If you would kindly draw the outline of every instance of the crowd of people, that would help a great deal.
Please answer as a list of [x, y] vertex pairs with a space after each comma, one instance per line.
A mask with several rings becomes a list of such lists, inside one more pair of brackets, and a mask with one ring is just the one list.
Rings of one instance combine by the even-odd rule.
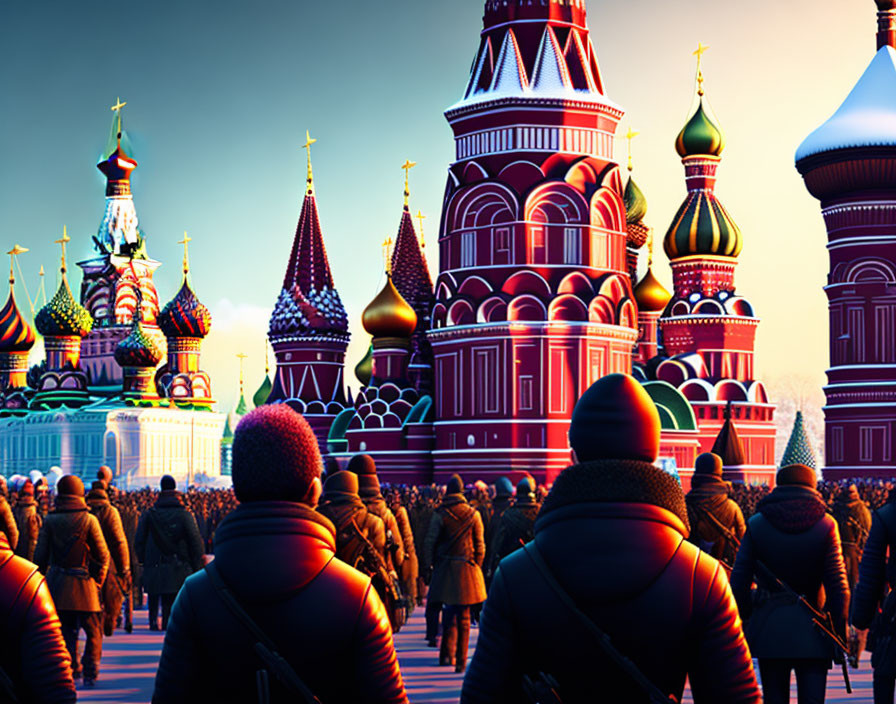
[[[103, 637], [134, 629], [133, 610], [148, 599], [148, 629], [166, 631], [153, 702], [222, 701], [407, 701], [392, 639], [415, 608], [425, 608], [425, 638], [439, 664], [465, 674], [461, 702], [581, 702], [597, 693], [613, 701], [653, 701], [660, 694], [680, 699], [687, 676], [696, 702], [787, 702], [791, 672], [795, 672], [802, 702], [822, 702], [831, 662], [857, 663], [866, 644], [874, 650], [875, 702], [892, 702], [896, 668], [896, 599], [884, 598], [896, 568], [887, 561], [896, 544], [896, 493], [887, 481], [818, 482], [813, 470], [800, 464], [780, 469], [775, 488], [726, 483], [718, 456], [701, 454], [687, 495], [674, 476], [656, 468], [660, 424], [652, 403], [629, 377], [614, 375], [595, 384], [577, 403], [569, 433], [574, 462], [548, 489], [527, 476], [468, 485], [456, 474], [443, 486], [381, 485], [372, 456], [361, 454], [325, 473], [315, 437], [302, 417], [286, 406], [261, 407], [244, 417], [234, 434], [232, 490], [178, 489], [173, 477], [164, 476], [158, 489], [118, 491], [108, 468], [100, 468], [88, 490], [77, 476], [0, 487], [0, 600], [6, 599], [15, 647], [0, 653], [0, 688], [16, 693], [18, 701], [74, 702], [76, 680], [91, 688], [99, 676]], [[472, 660], [468, 653], [471, 624], [481, 629]], [[764, 691], [759, 691], [750, 656], [758, 658]], [[77, 651], [80, 630], [87, 634], [82, 654]]]

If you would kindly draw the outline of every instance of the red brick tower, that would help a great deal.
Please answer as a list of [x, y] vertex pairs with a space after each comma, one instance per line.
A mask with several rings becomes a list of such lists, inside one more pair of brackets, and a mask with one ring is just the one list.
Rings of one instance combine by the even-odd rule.
[[305, 415], [317, 435], [322, 451], [326, 451], [327, 435], [333, 420], [346, 406], [343, 373], [345, 353], [349, 339], [347, 316], [339, 295], [334, 286], [321, 231], [314, 188], [309, 147], [316, 141], [307, 136], [308, 163], [306, 192], [282, 289], [270, 319], [269, 338], [276, 357], [277, 367], [274, 382], [267, 403], [287, 402]]
[[878, 14], [877, 53], [840, 108], [802, 143], [796, 154], [796, 165], [810, 193], [820, 201], [827, 231], [830, 268], [825, 290], [828, 298], [830, 318], [830, 367], [827, 371], [825, 418], [826, 423], [824, 477], [830, 479], [864, 476], [892, 476], [896, 433], [896, 212], [896, 20], [895, 0], [877, 0]]
[[436, 426], [434, 465], [437, 481], [458, 470], [482, 477], [530, 470], [540, 481], [549, 480], [569, 463], [567, 428], [573, 406], [580, 393], [596, 379], [610, 372], [629, 372], [638, 321], [626, 261], [626, 218], [620, 169], [613, 156], [614, 135], [623, 110], [604, 95], [596, 54], [586, 25], [585, 0], [487, 0], [480, 42], [464, 97], [445, 113], [456, 139], [456, 160], [449, 169], [439, 239], [440, 267], [429, 339], [433, 347]]

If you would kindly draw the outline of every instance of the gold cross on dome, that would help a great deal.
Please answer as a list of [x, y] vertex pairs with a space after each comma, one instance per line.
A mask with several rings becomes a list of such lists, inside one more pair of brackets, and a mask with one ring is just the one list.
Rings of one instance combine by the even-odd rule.
[[420, 209], [415, 217], [419, 220], [420, 238], [421, 248], [425, 248], [425, 243], [423, 225], [423, 221], [427, 216], [423, 215]]
[[67, 229], [64, 224], [63, 231], [63, 237], [53, 242], [61, 245], [62, 254], [61, 257], [61, 272], [64, 274], [66, 271], [66, 244], [72, 240], [67, 234]]
[[387, 276], [391, 276], [392, 271], [391, 262], [391, 249], [393, 242], [392, 237], [387, 237], [384, 241], [382, 246], [383, 248], [384, 263]]
[[316, 138], [310, 138], [310, 130], [306, 130], [306, 142], [301, 147], [307, 151], [307, 175], [306, 179], [310, 192], [310, 189], [313, 183], [313, 178], [311, 156], [311, 146], [318, 141]]
[[632, 152], [632, 142], [634, 138], [638, 136], [640, 132], [635, 131], [630, 127], [625, 135], [628, 145], [628, 162], [627, 167], [630, 172], [633, 170]]
[[13, 248], [7, 253], [11, 256], [10, 267], [10, 273], [9, 282], [11, 285], [15, 283], [14, 276], [14, 265], [16, 256], [29, 251], [30, 250], [16, 243]]
[[704, 80], [702, 70], [702, 62], [703, 54], [710, 48], [702, 44], [702, 42], [698, 42], [698, 48], [691, 54], [697, 57], [697, 71], [698, 95], [702, 96], [704, 94], [703, 85]]
[[187, 231], [184, 231], [184, 239], [177, 243], [183, 245], [184, 249], [183, 266], [183, 272], [186, 276], [189, 270], [188, 245], [193, 239], [188, 236]]
[[239, 359], [240, 371], [239, 381], [240, 385], [240, 390], [241, 396], [243, 395], [244, 379], [244, 361], [249, 356], [241, 352], [234, 355]]
[[119, 97], [118, 97], [115, 105], [111, 106], [111, 110], [117, 113], [118, 129], [117, 128], [118, 136], [119, 142], [121, 138], [121, 109], [128, 104], [126, 102], [122, 102]]
[[414, 162], [407, 160], [401, 167], [405, 172], [404, 202], [405, 206], [409, 205], [408, 204], [409, 194], [409, 173], [410, 169], [416, 166], [416, 162]]

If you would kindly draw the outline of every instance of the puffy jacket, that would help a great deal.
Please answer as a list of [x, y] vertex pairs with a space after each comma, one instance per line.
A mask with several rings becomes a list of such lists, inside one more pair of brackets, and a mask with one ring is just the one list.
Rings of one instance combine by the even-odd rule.
[[[759, 658], [832, 658], [833, 647], [814, 626], [807, 610], [784, 594], [757, 563], [762, 562], [774, 575], [808, 600], [816, 608], [831, 613], [836, 631], [844, 636], [850, 598], [836, 521], [826, 513], [826, 505], [816, 490], [796, 485], [780, 485], [759, 503], [757, 512], [748, 523], [731, 576], [731, 584], [743, 619], [753, 656]], [[750, 587], [755, 580], [760, 593], [754, 595]]]
[[[187, 577], [202, 567], [203, 543], [193, 516], [183, 505], [179, 492], [175, 490], [165, 490], [160, 493], [153, 507], [142, 515], [138, 524], [134, 547], [143, 566], [142, 580], [144, 589], [148, 594], [176, 594]], [[160, 532], [160, 540], [155, 536]]]
[[892, 499], [885, 505], [872, 513], [872, 523], [870, 533], [865, 544], [859, 571], [859, 579], [853, 596], [852, 607], [852, 621], [856, 628], [863, 629], [869, 628], [881, 602], [887, 585], [896, 586], [896, 492], [891, 492]]
[[[761, 698], [737, 610], [725, 574], [718, 562], [685, 540], [689, 530], [683, 494], [675, 479], [645, 462], [605, 460], [569, 467], [559, 475], [536, 520], [534, 544], [556, 580], [579, 607], [658, 689], [681, 698], [687, 676], [695, 702], [759, 703]], [[521, 702], [523, 675], [551, 674], [557, 681], [562, 702], [648, 702], [647, 694], [615, 666], [584, 626], [559, 599], [525, 550], [517, 550], [500, 562], [482, 613], [479, 640], [463, 685], [461, 704]]]
[[[353, 702], [404, 703], [407, 699], [394, 648], [389, 620], [369, 578], [336, 559], [333, 524], [309, 508], [293, 502], [254, 502], [241, 505], [223, 521], [216, 532], [215, 563], [224, 582], [322, 704]], [[211, 701], [256, 702], [256, 671], [264, 667], [253, 650], [254, 639], [221, 601], [207, 573], [203, 570], [188, 579], [173, 605], [155, 683], [153, 703]], [[271, 702], [295, 701], [271, 675]]]
[[[98, 587], [103, 584], [110, 564], [110, 556], [98, 520], [90, 513], [83, 497], [63, 495], [57, 497], [55, 510], [48, 515], [41, 528], [35, 552], [35, 561], [42, 572], [47, 575], [47, 583], [58, 611], [101, 612]], [[73, 537], [77, 534], [80, 538], [73, 542]]]
[[3, 643], [0, 647], [0, 664], [12, 682], [20, 702], [24, 704], [65, 703], [76, 701], [76, 693], [71, 672], [71, 661], [62, 636], [60, 624], [53, 601], [45, 581], [34, 564], [14, 555], [5, 535], [0, 534], [0, 631], [4, 634]]

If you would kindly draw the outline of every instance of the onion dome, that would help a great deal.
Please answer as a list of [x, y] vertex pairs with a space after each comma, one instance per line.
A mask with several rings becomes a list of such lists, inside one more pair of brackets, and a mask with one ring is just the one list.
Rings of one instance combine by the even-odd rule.
[[623, 199], [626, 210], [627, 234], [627, 241], [628, 245], [637, 249], [643, 246], [647, 240], [649, 233], [649, 229], [643, 222], [647, 209], [647, 199], [632, 177], [629, 177], [625, 190]]
[[269, 376], [266, 373], [263, 382], [253, 396], [253, 404], [256, 408], [265, 404], [272, 390], [273, 386]]
[[116, 362], [122, 367], [140, 367], [155, 368], [164, 356], [164, 352], [156, 340], [146, 330], [142, 321], [142, 315], [138, 309], [134, 315], [129, 335], [119, 342], [114, 353]]
[[414, 310], [405, 300], [394, 286], [391, 275], [387, 273], [387, 282], [381, 291], [365, 309], [362, 315], [362, 323], [366, 331], [375, 338], [410, 338], [414, 332], [417, 324], [417, 315]]
[[364, 386], [369, 386], [373, 372], [373, 348], [371, 344], [365, 356], [355, 367], [354, 372], [357, 379]]
[[671, 295], [653, 274], [652, 268], [648, 268], [648, 271], [634, 289], [634, 294], [639, 310], [647, 312], [659, 312], [664, 310], [671, 299]]
[[173, 299], [167, 303], [157, 317], [157, 323], [167, 338], [204, 338], [209, 332], [211, 325], [211, 316], [209, 310], [200, 301], [191, 288], [185, 276], [181, 289]]
[[712, 192], [698, 190], [690, 192], [674, 218], [672, 224], [664, 237], [664, 248], [669, 260], [687, 256], [714, 256], [737, 257], [742, 249], [742, 236], [739, 228], [723, 206]]
[[35, 343], [35, 332], [22, 316], [16, 304], [12, 288], [11, 287], [8, 298], [0, 313], [0, 352], [28, 352]]
[[701, 95], [697, 109], [682, 129], [676, 140], [676, 150], [682, 158], [693, 156], [720, 156], [725, 146], [724, 134], [709, 115], [704, 107], [703, 97]]
[[55, 295], [35, 316], [35, 326], [40, 334], [47, 337], [58, 337], [77, 336], [84, 337], [89, 334], [93, 326], [93, 320], [88, 311], [75, 300], [70, 289], [67, 279], [63, 273], [61, 283]]

